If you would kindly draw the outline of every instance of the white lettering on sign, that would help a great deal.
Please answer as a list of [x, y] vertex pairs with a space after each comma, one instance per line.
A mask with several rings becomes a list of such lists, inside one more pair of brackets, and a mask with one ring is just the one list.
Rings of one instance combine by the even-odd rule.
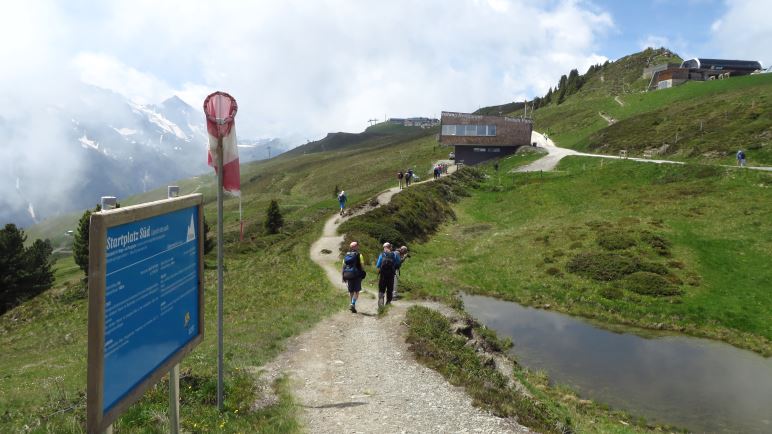
[[107, 237], [107, 249], [108, 251], [115, 248], [121, 248], [127, 245], [143, 239], [147, 238], [151, 236], [151, 230], [150, 226], [146, 226], [139, 229], [139, 231], [128, 232], [124, 234], [117, 237]]

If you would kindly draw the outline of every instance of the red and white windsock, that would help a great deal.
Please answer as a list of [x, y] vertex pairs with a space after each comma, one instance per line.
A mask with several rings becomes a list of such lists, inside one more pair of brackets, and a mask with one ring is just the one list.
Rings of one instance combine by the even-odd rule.
[[209, 139], [208, 164], [217, 170], [216, 162], [218, 141], [222, 138], [223, 152], [223, 189], [236, 195], [240, 195], [240, 170], [235, 125], [235, 116], [238, 108], [235, 99], [227, 93], [218, 91], [211, 94], [205, 99], [203, 107], [206, 116]]

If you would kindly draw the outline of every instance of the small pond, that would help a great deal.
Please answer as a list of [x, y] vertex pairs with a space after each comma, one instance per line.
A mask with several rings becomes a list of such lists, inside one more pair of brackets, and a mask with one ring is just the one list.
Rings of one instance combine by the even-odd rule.
[[772, 433], [772, 359], [719, 342], [704, 339], [670, 335], [644, 337], [633, 333], [617, 333], [600, 328], [582, 319], [483, 296], [463, 295], [465, 311], [502, 336], [509, 336], [514, 342], [513, 353], [521, 364], [533, 370], [544, 370], [554, 382], [570, 386], [582, 396], [643, 417], [650, 421], [670, 424], [698, 432]]

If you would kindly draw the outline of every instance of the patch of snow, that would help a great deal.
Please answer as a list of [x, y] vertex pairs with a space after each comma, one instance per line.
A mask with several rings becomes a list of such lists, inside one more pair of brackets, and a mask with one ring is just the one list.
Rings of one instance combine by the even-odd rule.
[[187, 137], [181, 129], [174, 123], [155, 111], [131, 101], [129, 103], [134, 111], [140, 114], [144, 114], [150, 122], [161, 128], [163, 130], [170, 133], [183, 140], [187, 139]]
[[92, 140], [88, 139], [88, 137], [84, 134], [83, 136], [78, 139], [82, 146], [82, 147], [87, 149], [90, 147], [94, 149], [99, 150], [99, 144], [96, 142]]
[[138, 131], [134, 129], [128, 128], [116, 128], [112, 128], [121, 135], [124, 136], [128, 136], [133, 135], [138, 133]]
[[38, 223], [33, 206], [31, 202], [29, 202], [28, 205], [28, 212], [30, 216], [35, 223]]

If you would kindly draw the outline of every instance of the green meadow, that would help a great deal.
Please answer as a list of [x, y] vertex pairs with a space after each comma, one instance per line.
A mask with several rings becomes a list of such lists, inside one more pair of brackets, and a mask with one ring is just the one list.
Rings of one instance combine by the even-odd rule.
[[[599, 320], [604, 323], [670, 330], [719, 339], [768, 355], [772, 354], [772, 294], [769, 290], [772, 279], [772, 226], [768, 223], [772, 210], [772, 173], [699, 165], [660, 165], [576, 157], [565, 158], [554, 173], [509, 173], [498, 178], [489, 166], [487, 180], [454, 207], [455, 219], [441, 226], [431, 241], [413, 246], [413, 257], [403, 283], [417, 296], [452, 300], [459, 291], [489, 295], [530, 305], [544, 307]], [[515, 157], [502, 161], [502, 172], [521, 163]]]
[[[343, 147], [327, 146], [323, 153], [318, 141], [268, 161], [242, 165], [242, 205], [245, 223], [245, 240], [239, 242], [238, 199], [229, 197], [225, 203], [225, 311], [226, 411], [221, 413], [216, 410], [216, 252], [205, 257], [206, 338], [181, 365], [182, 426], [188, 432], [295, 432], [301, 429], [295, 417], [296, 408], [283, 379], [271, 385], [280, 399], [275, 405], [257, 410], [252, 405], [262, 397], [257, 368], [283, 350], [286, 339], [314, 325], [320, 319], [347, 306], [346, 295], [337, 292], [307, 254], [311, 243], [319, 236], [324, 221], [338, 209], [334, 191], [345, 188], [352, 206], [395, 184], [397, 171], [411, 166], [422, 175], [429, 172], [432, 162], [448, 154], [436, 145], [433, 130], [380, 126], [349, 138]], [[56, 282], [52, 289], [4, 314], [0, 319], [0, 418], [0, 432], [83, 432], [85, 419], [87, 297], [81, 273], [70, 256], [60, 257], [55, 266]], [[167, 432], [168, 388], [165, 379], [133, 406], [114, 425], [121, 432]], [[178, 182], [183, 194], [203, 192], [206, 216], [211, 228], [210, 238], [216, 233], [216, 212], [211, 174]], [[269, 235], [262, 226], [270, 199], [278, 199], [286, 224], [279, 234]], [[165, 198], [165, 188], [120, 201], [123, 206]], [[49, 225], [57, 231], [67, 226], [59, 222]]]

